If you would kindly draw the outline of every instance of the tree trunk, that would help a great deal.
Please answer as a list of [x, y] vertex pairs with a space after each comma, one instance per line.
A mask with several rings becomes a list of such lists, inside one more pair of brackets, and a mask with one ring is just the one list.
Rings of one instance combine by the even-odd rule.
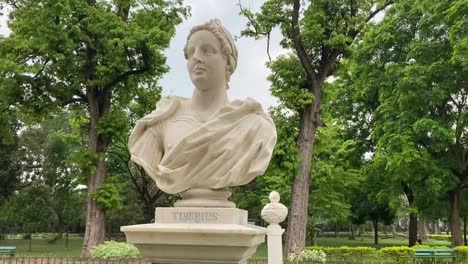
[[337, 238], [338, 236], [338, 225], [336, 224], [334, 224], [334, 237]]
[[392, 227], [392, 237], [396, 239], [398, 238], [398, 235], [395, 224], [393, 224]]
[[466, 214], [463, 218], [463, 233], [464, 241], [464, 245], [467, 246], [467, 217]]
[[88, 140], [89, 150], [95, 166], [95, 170], [91, 170], [87, 184], [88, 192], [87, 203], [86, 226], [84, 240], [81, 255], [83, 257], [90, 257], [90, 250], [94, 247], [104, 242], [105, 238], [105, 210], [96, 203], [92, 196], [104, 183], [106, 176], [106, 165], [105, 156], [107, 152], [108, 142], [102, 135], [98, 135], [96, 128], [98, 122], [101, 117], [109, 111], [110, 106], [111, 90], [100, 90], [94, 87], [87, 87], [88, 107], [90, 117], [90, 122]]
[[33, 251], [32, 250], [32, 233], [29, 233], [29, 252]]
[[[417, 213], [413, 212], [409, 214], [408, 241], [409, 248], [417, 244], [418, 229]], [[401, 184], [404, 192], [407, 198], [409, 206], [410, 208], [413, 204], [415, 199], [412, 191], [406, 183], [402, 182]]]
[[379, 240], [378, 233], [378, 219], [373, 219], [374, 235], [374, 244], [377, 245], [378, 245], [378, 238]]
[[451, 213], [450, 217], [451, 239], [451, 247], [461, 246], [463, 244], [462, 240], [462, 236], [460, 224], [460, 190], [458, 189], [454, 190], [449, 193], [450, 205]]
[[318, 246], [318, 235], [320, 231], [317, 229], [315, 229], [313, 233], [313, 238], [312, 245], [314, 246]]
[[355, 236], [355, 226], [351, 224], [350, 229], [351, 233], [350, 240], [354, 240], [356, 239]]
[[62, 239], [63, 238], [63, 234], [65, 231], [65, 225], [63, 220], [62, 217], [58, 217], [58, 227], [57, 231], [58, 231], [57, 237], [58, 239]]
[[421, 240], [426, 240], [427, 238], [427, 233], [425, 220], [421, 215], [418, 222], [418, 228], [417, 226], [418, 231], [418, 235]]
[[294, 179], [292, 186], [291, 197], [291, 207], [288, 219], [288, 223], [285, 246], [285, 250], [286, 256], [294, 252], [300, 251], [305, 248], [306, 236], [306, 228], [308, 213], [309, 189], [311, 173], [311, 167], [313, 151], [313, 145], [317, 129], [318, 112], [320, 105], [317, 101], [320, 101], [317, 97], [313, 104], [305, 107], [300, 116], [300, 126], [298, 142], [297, 142], [301, 158], [298, 173]]
[[69, 239], [68, 241], [69, 237], [68, 229], [67, 229], [65, 237], [65, 247], [68, 248], [68, 247]]
[[437, 219], [434, 223], [434, 234], [439, 234], [441, 233], [439, 224], [439, 220]]
[[408, 243], [409, 247], [416, 245], [418, 236], [418, 223], [417, 214], [415, 213], [410, 213], [409, 218], [409, 224], [408, 233], [409, 231]]

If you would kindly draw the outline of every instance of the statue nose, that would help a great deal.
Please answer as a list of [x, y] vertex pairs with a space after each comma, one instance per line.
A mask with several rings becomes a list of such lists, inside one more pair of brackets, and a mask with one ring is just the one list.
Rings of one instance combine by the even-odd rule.
[[197, 62], [202, 62], [202, 57], [200, 53], [200, 50], [197, 49], [197, 51], [196, 49], [192, 56], [192, 59], [196, 61]]

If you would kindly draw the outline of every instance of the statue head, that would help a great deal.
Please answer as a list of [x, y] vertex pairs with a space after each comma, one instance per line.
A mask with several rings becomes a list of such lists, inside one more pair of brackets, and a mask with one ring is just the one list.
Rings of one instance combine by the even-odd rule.
[[237, 65], [238, 52], [233, 39], [231, 35], [218, 19], [213, 19], [206, 23], [193, 27], [188, 35], [186, 44], [184, 48], [184, 55], [187, 60], [187, 64], [190, 76], [195, 85], [206, 81], [210, 82], [223, 80], [227, 89], [230, 77], [235, 70]]

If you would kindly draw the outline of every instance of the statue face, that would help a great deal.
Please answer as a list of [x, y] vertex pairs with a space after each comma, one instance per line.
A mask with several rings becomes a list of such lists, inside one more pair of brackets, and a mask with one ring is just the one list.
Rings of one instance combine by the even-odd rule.
[[217, 38], [210, 32], [206, 30], [200, 30], [192, 35], [189, 40], [187, 46], [187, 66], [191, 80], [197, 88], [202, 90], [215, 89], [226, 84], [226, 69], [227, 61], [221, 50], [221, 45]]

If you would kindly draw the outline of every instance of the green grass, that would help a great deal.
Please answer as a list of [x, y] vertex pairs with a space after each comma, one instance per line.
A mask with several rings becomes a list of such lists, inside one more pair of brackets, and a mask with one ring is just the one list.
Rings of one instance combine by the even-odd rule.
[[[400, 239], [388, 238], [384, 239], [380, 238], [378, 246], [374, 244], [374, 237], [362, 237], [364, 238], [357, 237], [356, 240], [351, 240], [346, 237], [336, 237], [338, 238], [330, 237], [318, 237], [318, 246], [328, 246], [332, 247], [349, 246], [362, 246], [380, 248], [384, 247], [397, 246], [408, 246], [408, 239]], [[436, 240], [426, 240], [422, 242], [424, 245], [437, 246], [450, 246], [450, 242], [446, 241]]]
[[69, 238], [68, 245], [68, 249], [65, 245], [65, 239], [57, 240], [56, 244], [50, 244], [48, 239], [33, 239], [32, 242], [31, 251], [29, 251], [29, 240], [19, 239], [14, 239], [0, 240], [0, 246], [16, 246], [17, 250], [16, 252], [16, 256], [31, 256], [58, 257], [79, 257], [81, 252], [81, 248], [83, 243], [83, 238], [76, 237]]
[[[19, 239], [0, 240], [0, 246], [17, 246], [17, 256], [27, 256], [62, 257], [78, 257], [80, 256], [83, 239], [82, 237], [74, 236], [69, 237], [69, 244], [67, 249], [65, 246], [65, 239], [58, 240], [55, 244], [49, 244], [47, 239], [32, 239], [32, 250], [29, 252], [29, 240]], [[395, 239], [391, 238], [385, 239], [379, 239], [379, 245], [374, 245], [374, 241], [372, 237], [364, 237], [362, 241], [359, 237], [354, 240], [350, 240], [346, 237], [340, 237], [336, 238], [330, 237], [319, 237], [318, 242], [318, 246], [329, 246], [333, 247], [346, 246], [365, 246], [378, 248], [392, 246], [403, 246], [408, 244], [407, 239]], [[265, 242], [258, 247], [252, 259], [263, 259], [267, 258], [267, 247]], [[426, 240], [423, 244], [434, 246], [449, 246], [450, 242], [446, 241], [432, 240]]]

